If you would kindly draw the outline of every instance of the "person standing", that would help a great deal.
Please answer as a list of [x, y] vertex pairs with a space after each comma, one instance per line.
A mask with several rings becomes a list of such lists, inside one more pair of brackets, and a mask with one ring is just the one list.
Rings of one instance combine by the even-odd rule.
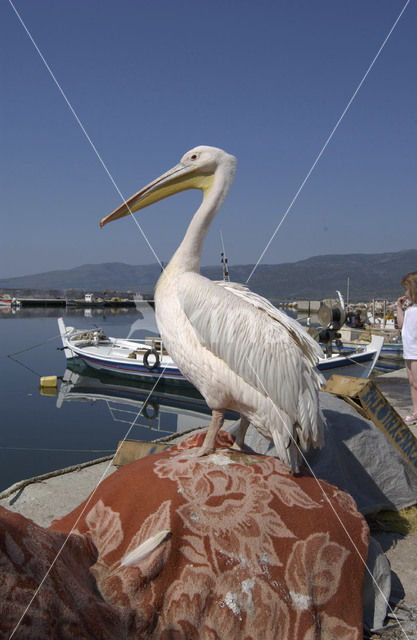
[[402, 278], [401, 283], [405, 290], [405, 294], [397, 299], [397, 322], [402, 334], [403, 350], [403, 354], [409, 379], [413, 411], [411, 415], [405, 418], [405, 422], [409, 424], [417, 422], [417, 271], [409, 273]]

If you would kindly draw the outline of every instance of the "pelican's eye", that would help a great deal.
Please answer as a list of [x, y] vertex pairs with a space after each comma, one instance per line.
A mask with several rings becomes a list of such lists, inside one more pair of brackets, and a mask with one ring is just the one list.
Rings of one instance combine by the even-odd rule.
[[195, 160], [199, 157], [198, 156], [197, 154], [193, 154], [191, 157], [191, 160]]

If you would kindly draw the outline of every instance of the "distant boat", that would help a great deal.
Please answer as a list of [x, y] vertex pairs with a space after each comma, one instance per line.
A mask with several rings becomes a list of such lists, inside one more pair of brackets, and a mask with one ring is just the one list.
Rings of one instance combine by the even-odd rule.
[[[165, 349], [159, 337], [148, 338], [142, 341], [107, 337], [102, 330], [98, 328], [82, 330], [71, 327], [66, 327], [63, 318], [59, 318], [58, 323], [64, 351], [67, 359], [79, 358], [92, 368], [97, 370], [128, 377], [136, 377], [143, 380], [156, 380], [161, 377], [161, 382], [192, 386], [183, 375]], [[326, 378], [335, 373], [340, 373], [366, 379], [372, 371], [378, 359], [383, 343], [383, 337], [373, 336], [372, 341], [368, 344], [349, 354], [334, 353], [327, 357], [320, 358], [317, 367]]]
[[376, 331], [372, 328], [362, 330], [358, 330], [347, 327], [344, 327], [340, 330], [342, 343], [341, 347], [335, 347], [340, 353], [346, 353], [354, 351], [370, 343], [373, 335], [381, 335], [384, 339], [384, 343], [381, 350], [380, 360], [389, 360], [395, 362], [400, 366], [403, 359], [403, 347], [401, 339], [401, 333], [398, 328], [395, 335], [391, 332]]
[[[384, 341], [381, 351], [380, 358], [382, 359], [399, 360], [403, 359], [403, 347], [402, 343], [398, 343], [388, 342], [388, 343]], [[340, 347], [335, 347], [336, 350], [341, 353], [350, 353], [357, 350], [360, 346], [361, 347], [371, 343], [363, 341], [365, 342], [357, 342], [345, 343]]]
[[0, 299], [0, 308], [5, 308], [10, 309], [12, 305], [12, 298], [8, 296], [1, 296]]
[[[330, 356], [319, 360], [317, 367], [326, 379], [334, 374], [346, 375], [364, 379], [369, 377], [373, 371], [377, 363], [380, 356], [384, 341], [383, 336], [373, 335], [371, 342], [359, 345], [350, 351], [336, 351]], [[332, 348], [337, 350], [337, 347]]]

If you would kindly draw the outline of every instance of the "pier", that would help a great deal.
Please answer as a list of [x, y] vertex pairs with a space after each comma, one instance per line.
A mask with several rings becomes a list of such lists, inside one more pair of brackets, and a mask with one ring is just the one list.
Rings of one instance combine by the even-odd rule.
[[20, 308], [49, 307], [65, 307], [89, 308], [120, 307], [135, 307], [135, 302], [131, 299], [121, 298], [123, 299], [95, 300], [75, 299], [40, 297], [22, 297], [13, 299], [11, 307]]

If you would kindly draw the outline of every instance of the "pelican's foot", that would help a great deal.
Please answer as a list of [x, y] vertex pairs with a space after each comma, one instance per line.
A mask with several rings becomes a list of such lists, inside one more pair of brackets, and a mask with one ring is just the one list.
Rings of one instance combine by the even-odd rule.
[[201, 447], [190, 450], [189, 455], [194, 458], [201, 457], [212, 454], [217, 450], [214, 446], [205, 445], [205, 442]]
[[205, 435], [205, 438], [201, 447], [189, 454], [195, 457], [203, 457], [211, 454], [215, 452], [216, 448], [216, 441], [217, 435], [219, 431], [223, 425], [224, 419], [224, 411], [216, 410], [212, 410], [212, 418], [209, 426]]
[[245, 417], [241, 416], [238, 427], [235, 429], [233, 434], [235, 439], [233, 446], [236, 450], [244, 451], [245, 447], [244, 442], [246, 433], [250, 423]]

